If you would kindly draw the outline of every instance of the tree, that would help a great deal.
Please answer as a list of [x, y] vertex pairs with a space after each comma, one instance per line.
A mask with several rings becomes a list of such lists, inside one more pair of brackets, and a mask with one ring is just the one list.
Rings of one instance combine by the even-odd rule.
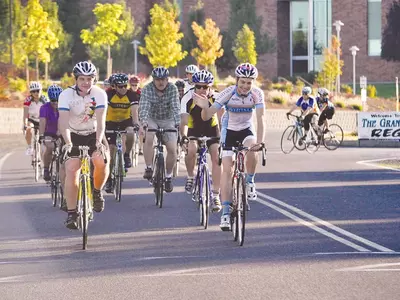
[[[337, 36], [333, 35], [331, 41], [331, 46], [324, 49], [324, 59], [322, 64], [322, 68], [317, 77], [316, 81], [319, 86], [325, 87], [329, 90], [336, 90], [336, 85], [335, 83], [339, 74], [342, 75], [342, 68], [344, 63], [342, 59], [338, 64], [337, 54], [338, 48], [340, 51], [340, 43]], [[340, 67], [337, 66], [340, 64]]]
[[146, 34], [144, 38], [145, 42], [145, 47], [139, 47], [140, 53], [147, 56], [152, 66], [154, 67], [162, 65], [167, 68], [177, 66], [177, 63], [186, 57], [188, 51], [182, 51], [182, 45], [178, 43], [183, 37], [183, 33], [179, 32], [180, 28], [180, 22], [177, 21], [179, 14], [179, 10], [176, 5], [176, 3], [172, 3], [166, 0], [163, 5], [155, 4], [150, 10], [151, 22], [148, 28], [148, 34]]
[[204, 28], [199, 25], [195, 22], [192, 23], [192, 28], [195, 35], [198, 39], [197, 41], [198, 47], [191, 50], [191, 55], [197, 60], [198, 64], [206, 66], [214, 65], [215, 61], [223, 55], [224, 51], [221, 47], [222, 41], [222, 36], [220, 35], [220, 31], [215, 22], [212, 19], [208, 18], [205, 21], [205, 26]]
[[389, 61], [400, 61], [400, 1], [394, 1], [387, 15], [387, 24], [383, 32], [382, 40], [382, 44], [381, 57]]
[[111, 48], [119, 38], [125, 31], [127, 27], [125, 20], [121, 19], [123, 11], [123, 6], [120, 4], [114, 3], [116, 4], [103, 4], [97, 3], [93, 11], [95, 15], [97, 20], [97, 24], [91, 29], [93, 30], [83, 29], [81, 32], [81, 38], [83, 43], [91, 45], [96, 48], [96, 47], [100, 48], [106, 46], [108, 54], [107, 77], [111, 75], [112, 66], [111, 55]]
[[183, 41], [184, 49], [188, 51], [189, 51], [197, 46], [197, 38], [194, 33], [192, 26], [193, 22], [195, 22], [201, 26], [204, 26], [205, 16], [204, 10], [204, 6], [203, 1], [199, 0], [196, 5], [191, 7], [189, 12], [187, 24], [188, 24], [187, 34], [185, 36]]
[[256, 66], [257, 60], [256, 44], [255, 39], [254, 32], [249, 28], [247, 24], [245, 24], [242, 29], [238, 32], [233, 49], [232, 49], [236, 58], [239, 63], [243, 63], [248, 62]]
[[29, 0], [26, 8], [28, 19], [23, 29], [25, 38], [26, 61], [28, 66], [29, 58], [31, 55], [35, 57], [36, 61], [36, 80], [39, 80], [39, 61], [46, 62], [50, 62], [50, 54], [48, 50], [58, 48], [58, 39], [52, 27], [52, 24], [48, 17], [48, 13], [44, 11], [42, 6], [38, 0]]
[[224, 58], [219, 61], [219, 65], [225, 68], [234, 66], [235, 58], [232, 49], [233, 43], [238, 33], [246, 23], [253, 32], [254, 32], [256, 41], [257, 41], [256, 50], [258, 54], [262, 54], [273, 51], [275, 48], [275, 41], [269, 37], [267, 33], [262, 33], [261, 30], [263, 19], [256, 14], [257, 8], [256, 10], [255, 0], [249, 0], [245, 1], [241, 0], [229, 0], [230, 8], [229, 26], [227, 31], [222, 33], [224, 37], [222, 45], [225, 50]]

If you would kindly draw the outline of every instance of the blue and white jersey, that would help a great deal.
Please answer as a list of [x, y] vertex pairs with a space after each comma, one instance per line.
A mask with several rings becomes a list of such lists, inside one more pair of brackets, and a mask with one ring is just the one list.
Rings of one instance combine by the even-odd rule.
[[252, 128], [252, 120], [253, 110], [257, 108], [264, 108], [264, 93], [259, 87], [253, 87], [249, 94], [245, 96], [239, 95], [236, 90], [236, 85], [232, 86], [228, 87], [218, 94], [213, 106], [219, 109], [225, 106], [225, 111], [221, 123], [221, 129], [227, 129], [235, 131], [240, 131], [248, 128]]
[[334, 107], [334, 105], [329, 99], [329, 98], [325, 97], [327, 98], [319, 97], [317, 95], [316, 99], [319, 109], [323, 109], [321, 108], [325, 105], [323, 104], [327, 104], [328, 107]]
[[300, 107], [303, 112], [310, 108], [312, 108], [312, 112], [319, 113], [319, 109], [317, 103], [317, 102], [314, 98], [310, 97], [307, 99], [305, 99], [301, 96], [296, 103], [296, 106]]

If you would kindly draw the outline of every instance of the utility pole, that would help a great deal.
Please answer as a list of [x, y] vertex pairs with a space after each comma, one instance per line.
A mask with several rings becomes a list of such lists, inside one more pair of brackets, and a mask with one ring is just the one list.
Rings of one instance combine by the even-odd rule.
[[9, 31], [10, 37], [10, 64], [13, 65], [13, 33], [12, 18], [13, 4], [13, 0], [9, 0], [9, 25], [10, 33]]

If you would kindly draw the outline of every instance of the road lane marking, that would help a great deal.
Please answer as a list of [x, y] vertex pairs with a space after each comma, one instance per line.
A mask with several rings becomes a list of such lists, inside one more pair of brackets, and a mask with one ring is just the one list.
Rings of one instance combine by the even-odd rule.
[[369, 166], [373, 166], [371, 167], [386, 169], [398, 172], [400, 172], [400, 170], [398, 169], [387, 166], [385, 166], [374, 164], [374, 162], [378, 162], [388, 160], [399, 159], [396, 157], [392, 157], [390, 158], [377, 159], [369, 160], [358, 161], [355, 163]]
[[[372, 272], [380, 272], [384, 271], [399, 272], [400, 270], [400, 263], [385, 263], [381, 264], [367, 265], [354, 267], [342, 268], [335, 271], [353, 271]], [[397, 267], [395, 268], [389, 268], [391, 267]]]
[[13, 154], [13, 152], [9, 152], [11, 153], [8, 153], [0, 159], [0, 181], [2, 178], [2, 169], [3, 165], [7, 159], [7, 158]]
[[[297, 208], [277, 199], [257, 191], [258, 196], [265, 199], [275, 203], [288, 209], [314, 222], [324, 226], [330, 229], [370, 247], [378, 250], [384, 252], [395, 252], [390, 249], [356, 235], [349, 232], [328, 222], [311, 215]], [[306, 225], [307, 226], [321, 233], [317, 228], [321, 229], [321, 228], [296, 216], [292, 215], [298, 219], [316, 227], [316, 228]], [[260, 203], [268, 206], [272, 208], [271, 205], [276, 206], [268, 202], [260, 199], [255, 200]], [[335, 235], [328, 232], [331, 238], [334, 238], [330, 235], [334, 235], [336, 238], [333, 239], [339, 238], [354, 245], [356, 244], [349, 241], [343, 239]], [[291, 213], [278, 207], [281, 213], [285, 212], [291, 215]], [[357, 249], [360, 251], [365, 252], [365, 250], [361, 250]], [[357, 247], [361, 246], [356, 245]], [[352, 247], [356, 249], [355, 247], [351, 246]], [[366, 248], [361, 247], [362, 249]]]

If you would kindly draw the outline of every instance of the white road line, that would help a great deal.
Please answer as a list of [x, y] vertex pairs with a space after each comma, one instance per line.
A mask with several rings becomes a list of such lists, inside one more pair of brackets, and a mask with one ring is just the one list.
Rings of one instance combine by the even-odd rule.
[[[400, 270], [400, 263], [383, 263], [385, 264], [381, 264], [367, 265], [354, 267], [344, 268], [336, 270], [337, 271], [358, 271], [371, 272], [384, 271], [399, 272]], [[393, 267], [398, 267], [396, 268]]]
[[376, 159], [370, 160], [358, 161], [355, 163], [360, 164], [370, 166], [377, 168], [388, 169], [393, 171], [400, 172], [400, 170], [398, 169], [387, 166], [385, 166], [374, 164], [374, 162], [378, 162], [387, 160], [400, 159], [397, 157], [392, 157], [390, 158]]
[[337, 241], [357, 250], [358, 251], [365, 252], [369, 252], [371, 251], [354, 243], [336, 235], [325, 230], [307, 221], [302, 219], [283, 209], [275, 205], [263, 200], [259, 199], [256, 200], [256, 201], [271, 208], [292, 219], [295, 221], [300, 223], [320, 233]]
[[3, 157], [0, 159], [0, 181], [2, 177], [1, 171], [4, 163], [7, 159], [7, 158], [13, 154], [13, 152], [9, 152], [11, 153], [8, 153]]
[[[326, 227], [343, 235], [353, 239], [366, 245], [373, 248], [383, 252], [394, 252], [394, 251], [378, 244], [356, 235], [349, 232], [328, 222], [311, 215], [297, 208], [277, 199], [267, 195], [260, 192], [257, 192], [258, 195], [263, 198], [286, 208], [310, 220]], [[268, 202], [258, 199], [257, 201], [265, 205], [266, 203], [269, 204]], [[315, 226], [318, 228], [320, 227]]]

